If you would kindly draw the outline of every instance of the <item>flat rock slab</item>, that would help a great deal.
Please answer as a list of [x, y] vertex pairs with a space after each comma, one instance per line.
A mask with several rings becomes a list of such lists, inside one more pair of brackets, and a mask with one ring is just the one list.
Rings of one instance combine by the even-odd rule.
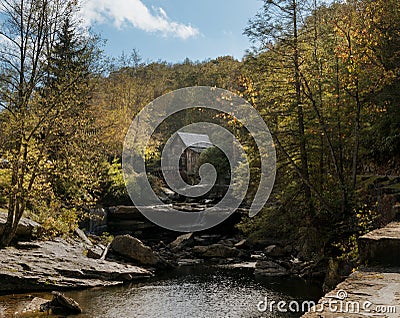
[[85, 256], [85, 247], [83, 243], [77, 242], [68, 242], [62, 239], [57, 239], [53, 241], [36, 242], [17, 248], [11, 247], [0, 251], [0, 278], [1, 282], [0, 287], [0, 292], [19, 291], [50, 290], [61, 288], [80, 288], [115, 285], [141, 278], [152, 276], [152, 273], [142, 268], [136, 266], [121, 264], [104, 260], [95, 260]]
[[373, 268], [367, 268], [354, 273], [343, 282], [339, 284], [335, 290], [329, 293], [319, 301], [318, 305], [302, 316], [302, 318], [333, 318], [344, 317], [348, 318], [379, 317], [396, 318], [400, 317], [400, 268], [385, 269]]
[[395, 239], [400, 240], [400, 222], [393, 222], [383, 228], [377, 229], [366, 234], [366, 235], [362, 236], [362, 238], [374, 240], [387, 239]]
[[245, 262], [241, 263], [229, 264], [221, 267], [233, 268], [244, 269], [256, 269], [257, 262]]
[[394, 266], [400, 266], [400, 222], [393, 222], [383, 228], [375, 230], [359, 238], [359, 244], [360, 260], [365, 264], [371, 265]]

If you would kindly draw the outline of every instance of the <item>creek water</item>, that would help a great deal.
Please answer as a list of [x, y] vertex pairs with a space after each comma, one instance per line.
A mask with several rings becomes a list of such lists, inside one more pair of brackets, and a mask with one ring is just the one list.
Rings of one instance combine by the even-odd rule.
[[[255, 277], [248, 269], [226, 269], [211, 267], [183, 267], [160, 276], [140, 283], [114, 287], [64, 292], [68, 296], [73, 298], [84, 308], [84, 313], [73, 317], [86, 318], [190, 318], [216, 318], [220, 317], [241, 318], [270, 317], [300, 317], [302, 313], [285, 313], [274, 305], [261, 313], [257, 305], [267, 299], [268, 307], [274, 302], [284, 301], [288, 304], [293, 301], [300, 303], [304, 301], [316, 301], [321, 295], [321, 290], [318, 286], [312, 285], [298, 279], [264, 279]], [[11, 314], [22, 309], [28, 302], [27, 295], [0, 296], [0, 317], [18, 317]], [[45, 297], [50, 295], [36, 292], [35, 296]], [[287, 305], [282, 309], [290, 311]], [[3, 306], [3, 316], [1, 312]]]

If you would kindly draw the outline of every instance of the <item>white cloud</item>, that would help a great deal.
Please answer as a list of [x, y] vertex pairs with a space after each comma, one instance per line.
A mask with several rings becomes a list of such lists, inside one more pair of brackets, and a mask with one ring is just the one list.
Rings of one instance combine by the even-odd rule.
[[4, 42], [4, 44], [8, 42], [8, 39], [7, 41], [6, 37], [1, 34], [0, 35], [0, 44], [3, 44]]
[[180, 38], [185, 39], [199, 35], [199, 31], [197, 28], [177, 22], [171, 20], [162, 8], [153, 8], [150, 11], [141, 0], [86, 0], [82, 5], [82, 14], [85, 24], [90, 25], [96, 22], [101, 23], [105, 23], [111, 20], [116, 27], [121, 28], [125, 25], [129, 24], [139, 29], [149, 32], [158, 32], [166, 36], [169, 35]]

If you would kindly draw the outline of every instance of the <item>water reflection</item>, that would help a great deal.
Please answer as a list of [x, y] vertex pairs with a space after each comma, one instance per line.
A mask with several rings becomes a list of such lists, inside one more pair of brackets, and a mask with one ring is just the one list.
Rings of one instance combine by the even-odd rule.
[[[300, 280], [264, 279], [255, 279], [252, 273], [245, 269], [224, 269], [201, 267], [184, 267], [148, 281], [141, 283], [109, 288], [98, 288], [87, 290], [66, 292], [66, 295], [78, 301], [84, 310], [83, 314], [73, 317], [82, 318], [205, 318], [220, 318], [291, 317], [300, 317], [300, 313], [295, 314], [281, 313], [276, 311], [260, 313], [257, 309], [257, 304], [266, 298], [270, 301], [317, 300], [321, 295], [321, 291], [318, 287], [307, 284]], [[0, 312], [0, 317], [13, 317], [12, 313], [23, 308], [30, 301], [26, 295], [0, 297], [0, 309], [3, 305], [7, 309]], [[48, 298], [50, 294], [36, 293], [35, 296]]]
[[224, 317], [241, 318], [268, 317], [299, 317], [301, 314], [291, 315], [276, 312], [270, 313], [260, 313], [257, 309], [257, 304], [267, 296], [270, 301], [313, 300], [319, 299], [320, 290], [301, 281], [289, 280], [255, 280], [249, 272], [241, 270], [230, 270], [199, 268], [186, 268], [142, 285], [135, 285], [106, 289], [101, 289], [68, 293], [68, 295], [75, 298], [85, 309], [85, 313], [79, 317], [94, 317], [149, 318], [168, 317], [185, 318], [189, 317], [198, 318]]

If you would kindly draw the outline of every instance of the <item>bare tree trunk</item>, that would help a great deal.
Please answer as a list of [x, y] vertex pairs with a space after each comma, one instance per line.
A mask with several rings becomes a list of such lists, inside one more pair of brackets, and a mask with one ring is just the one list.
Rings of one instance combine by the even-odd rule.
[[4, 226], [3, 232], [0, 239], [0, 247], [5, 247], [9, 245], [14, 237], [19, 220], [17, 211], [20, 205], [18, 195], [18, 189], [19, 185], [18, 180], [18, 169], [17, 162], [13, 169], [11, 187], [11, 192], [9, 196], [8, 207], [8, 211], [7, 220]]
[[[8, 205], [8, 211], [7, 220], [4, 226], [3, 232], [0, 238], [0, 247], [5, 247], [9, 245], [14, 237], [20, 220], [24, 212], [26, 204], [25, 202], [24, 187], [25, 176], [24, 167], [21, 167], [21, 162], [20, 158], [19, 153], [22, 147], [17, 147], [18, 151], [12, 164], [11, 192], [9, 196]], [[26, 160], [27, 150], [25, 146], [23, 158]]]
[[361, 103], [359, 93], [359, 82], [357, 78], [356, 81], [356, 91], [355, 95], [356, 105], [356, 114], [355, 118], [354, 137], [353, 161], [352, 166], [352, 190], [354, 193], [355, 187], [356, 189], [357, 177], [358, 157], [359, 152], [360, 140], [360, 132], [361, 126], [360, 122], [361, 112]]
[[305, 180], [303, 182], [303, 186], [305, 198], [308, 206], [307, 214], [310, 221], [313, 216], [314, 210], [312, 199], [312, 195], [311, 190], [309, 186], [310, 182], [308, 158], [306, 146], [305, 128], [304, 121], [304, 114], [301, 93], [301, 78], [300, 73], [298, 33], [297, 9], [297, 1], [293, 0], [292, 4], [293, 6], [293, 28], [294, 32], [293, 37], [294, 42], [293, 44], [294, 54], [293, 52], [294, 70], [294, 76], [295, 84], [297, 113], [298, 127], [300, 155], [301, 165], [301, 172]]
[[340, 58], [336, 57], [336, 81], [335, 85], [336, 95], [336, 101], [337, 127], [338, 131], [337, 132], [339, 148], [339, 152], [338, 165], [340, 173], [343, 174], [344, 168], [344, 162], [343, 158], [344, 156], [343, 152], [342, 131], [340, 106], [341, 100], [340, 74], [339, 59]]
[[338, 149], [338, 157], [336, 165], [337, 165], [337, 170], [340, 177], [342, 196], [341, 212], [343, 214], [347, 212], [349, 208], [348, 205], [349, 197], [348, 188], [343, 174], [344, 170], [344, 161], [342, 131], [342, 125], [341, 121], [342, 119], [340, 113], [341, 94], [340, 77], [340, 73], [339, 60], [336, 56], [336, 77], [335, 81], [336, 81], [335, 85], [336, 95], [337, 123]]
[[16, 234], [19, 222], [22, 217], [23, 213], [24, 213], [25, 205], [23, 202], [19, 202], [13, 206], [10, 206], [8, 210], [8, 215], [6, 224], [5, 224], [3, 232], [0, 239], [0, 247], [4, 247], [9, 246]]
[[14, 207], [13, 198], [10, 198], [9, 201], [8, 214], [6, 223], [5, 223], [3, 231], [0, 240], [0, 247], [5, 247], [9, 245], [12, 239], [12, 230], [14, 222]]

